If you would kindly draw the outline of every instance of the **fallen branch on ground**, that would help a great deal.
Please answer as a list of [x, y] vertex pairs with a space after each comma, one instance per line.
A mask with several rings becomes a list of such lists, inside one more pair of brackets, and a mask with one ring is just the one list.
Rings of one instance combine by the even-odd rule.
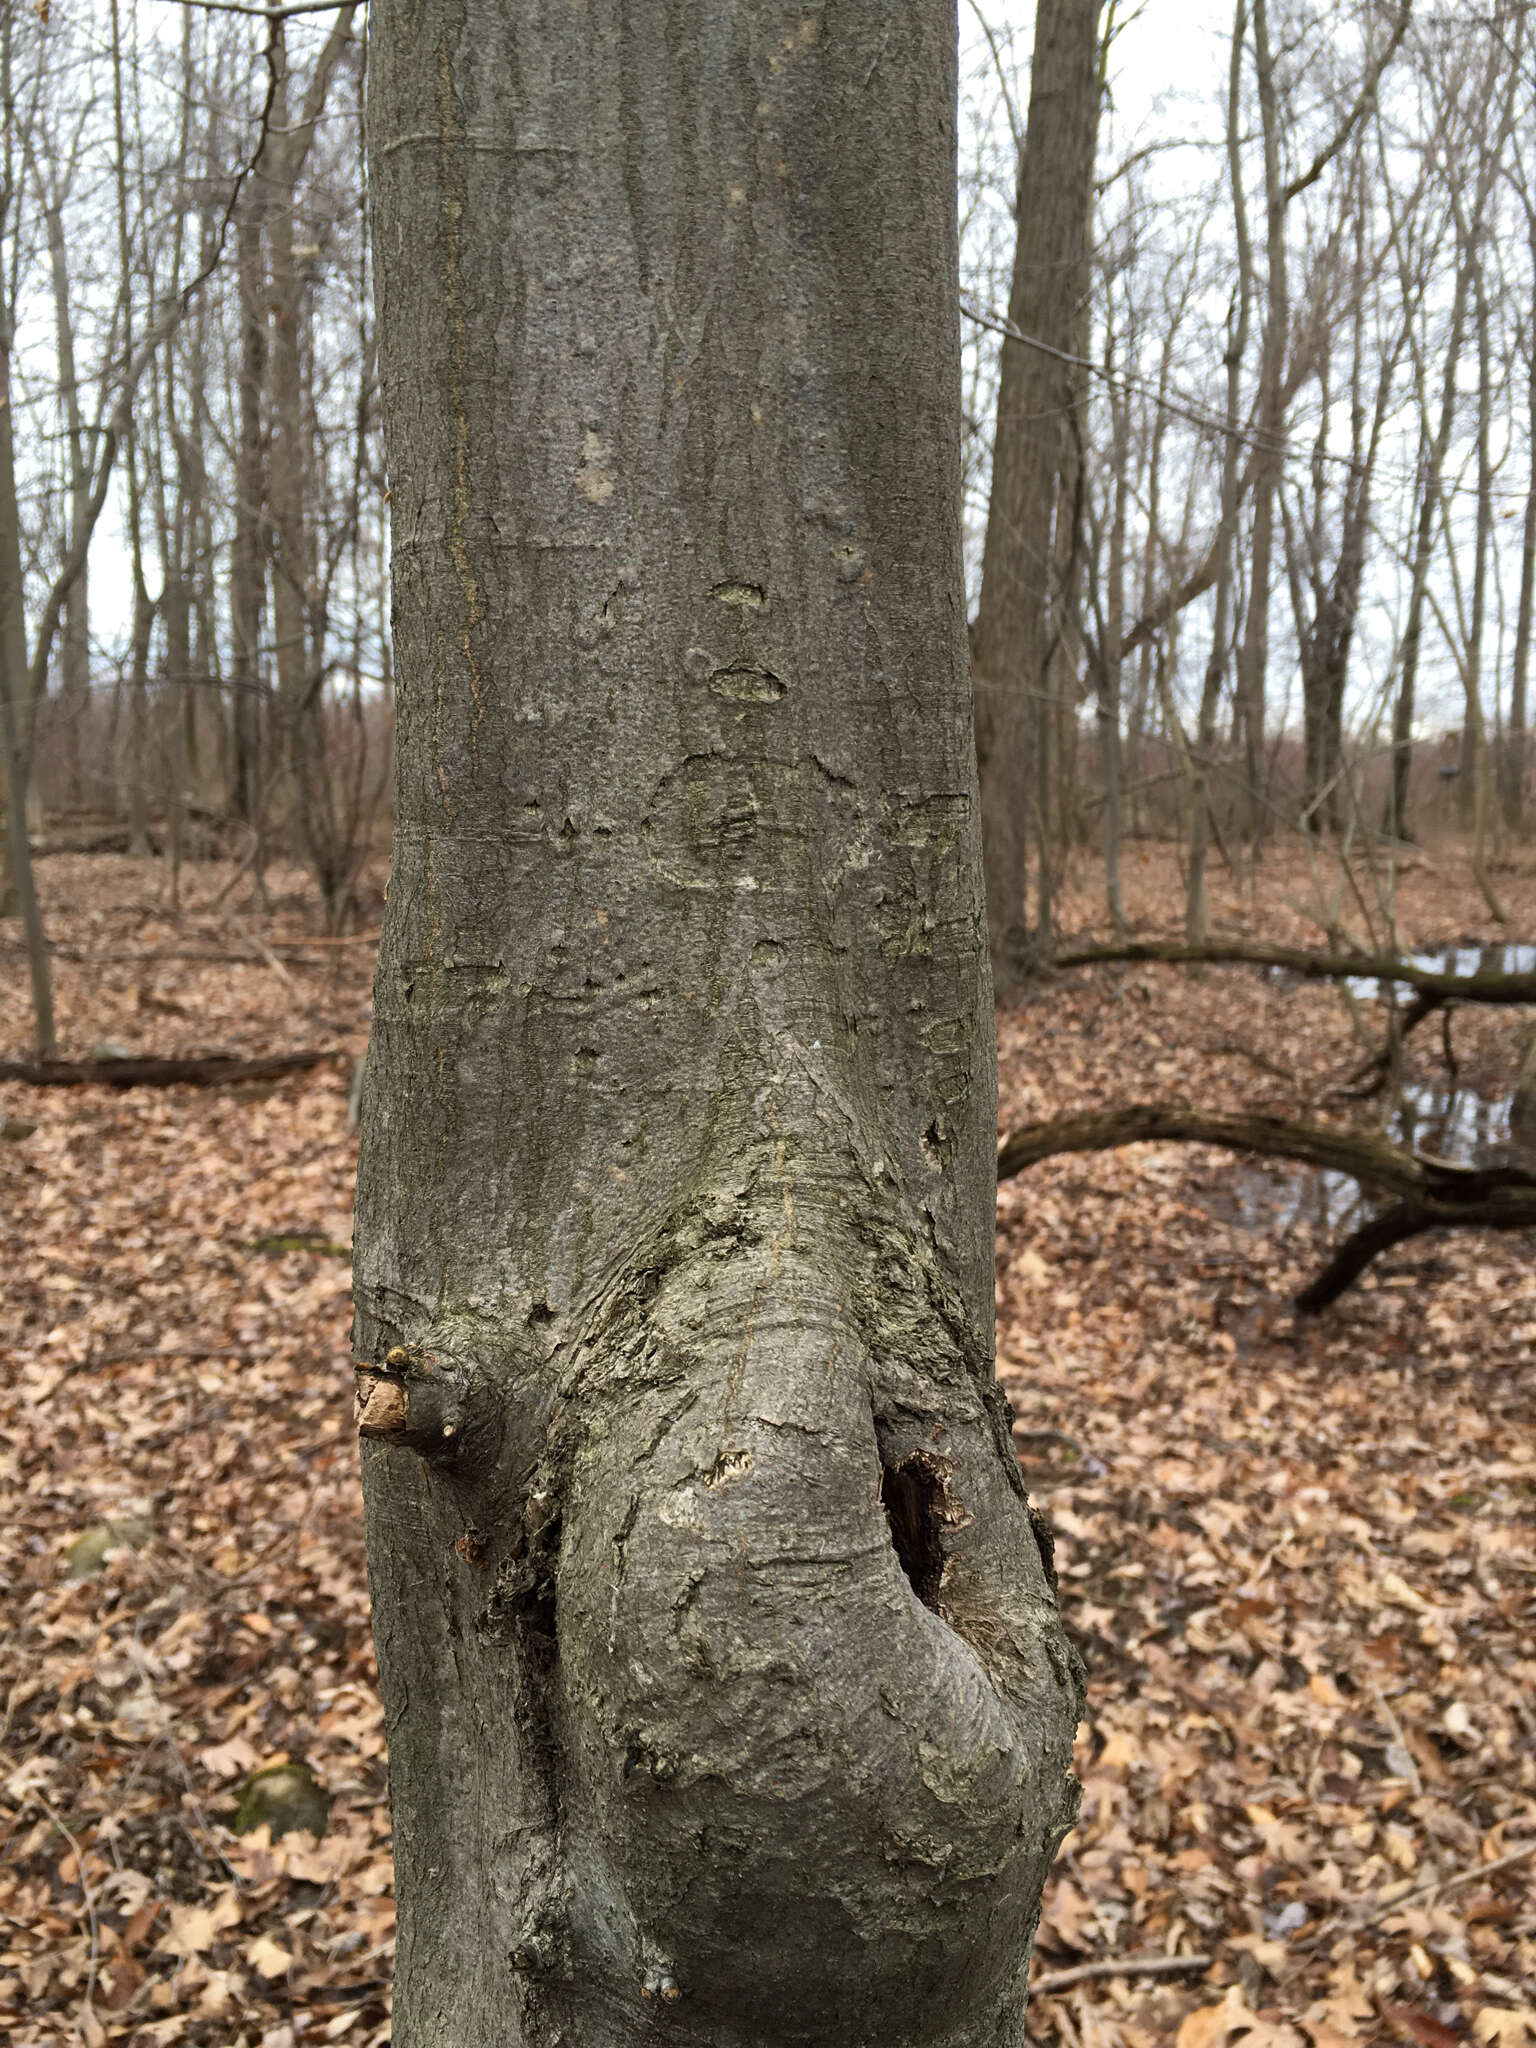
[[338, 1056], [331, 1051], [311, 1050], [251, 1059], [225, 1055], [178, 1058], [131, 1057], [68, 1061], [63, 1060], [0, 1062], [0, 1077], [35, 1086], [101, 1085], [121, 1088], [144, 1086], [213, 1086], [270, 1079], [314, 1067]]
[[1363, 979], [1395, 982], [1442, 1002], [1451, 1000], [1495, 1004], [1536, 1004], [1536, 972], [1460, 975], [1424, 968], [1393, 955], [1329, 954], [1231, 940], [1192, 946], [1178, 942], [1150, 940], [1072, 948], [1057, 954], [1051, 964], [1060, 969], [1099, 964], [1163, 963], [1168, 964], [1249, 965], [1292, 973], [1307, 979]]
[[1051, 1994], [1084, 1982], [1134, 1976], [1153, 1977], [1202, 1973], [1212, 1966], [1214, 1958], [1206, 1953], [1180, 1956], [1139, 1956], [1103, 1959], [1049, 1973], [1035, 1980], [1030, 1987], [1031, 1994]]
[[1050, 1156], [1110, 1150], [1138, 1142], [1200, 1143], [1344, 1174], [1362, 1186], [1397, 1198], [1394, 1203], [1345, 1239], [1322, 1274], [1297, 1297], [1296, 1309], [1310, 1315], [1333, 1303], [1382, 1251], [1436, 1227], [1536, 1228], [1536, 1170], [1518, 1165], [1463, 1166], [1403, 1149], [1381, 1136], [1263, 1116], [1197, 1111], [1178, 1105], [1141, 1104], [1020, 1127], [1006, 1135], [998, 1149], [998, 1177], [1001, 1181]]
[[1384, 1044], [1342, 1082], [1337, 1092], [1347, 1099], [1364, 1099], [1381, 1092], [1387, 1082], [1408, 1038], [1417, 1027], [1431, 1016], [1439, 1014], [1448, 1035], [1452, 1012], [1445, 998], [1418, 992], [1406, 1010], [1398, 1014], [1390, 1026]]
[[1485, 1863], [1469, 1867], [1448, 1876], [1425, 1879], [1388, 1899], [1373, 1896], [1342, 1905], [1324, 1917], [1319, 1927], [1296, 1946], [1303, 1949], [1315, 1949], [1337, 1936], [1340, 1923], [1356, 1929], [1378, 1926], [1413, 1905], [1481, 1882], [1527, 1861], [1536, 1851], [1535, 1837]]

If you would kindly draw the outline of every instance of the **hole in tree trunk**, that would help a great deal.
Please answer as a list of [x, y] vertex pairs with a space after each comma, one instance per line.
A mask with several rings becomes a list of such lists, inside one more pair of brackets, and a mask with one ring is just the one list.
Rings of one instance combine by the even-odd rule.
[[937, 1613], [945, 1559], [941, 1536], [944, 1525], [945, 1483], [936, 1462], [920, 1451], [883, 1468], [881, 1493], [896, 1556], [920, 1602]]

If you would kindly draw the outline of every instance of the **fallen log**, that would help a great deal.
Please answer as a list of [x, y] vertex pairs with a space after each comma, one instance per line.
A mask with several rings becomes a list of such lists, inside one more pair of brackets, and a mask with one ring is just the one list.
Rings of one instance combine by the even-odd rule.
[[230, 1055], [213, 1055], [178, 1058], [133, 1057], [99, 1058], [82, 1061], [40, 1060], [0, 1063], [0, 1077], [33, 1086], [67, 1086], [100, 1085], [115, 1087], [213, 1086], [267, 1080], [314, 1067], [338, 1056], [330, 1051], [310, 1050], [251, 1059]]
[[1363, 979], [1397, 983], [1437, 1002], [1456, 1001], [1492, 1004], [1536, 1004], [1536, 972], [1453, 974], [1423, 967], [1394, 955], [1360, 954], [1321, 954], [1304, 949], [1269, 946], [1240, 941], [1218, 941], [1192, 946], [1180, 942], [1148, 940], [1070, 948], [1055, 955], [1052, 964], [1062, 969], [1099, 964], [1134, 964], [1249, 965], [1291, 973], [1305, 979]]
[[1138, 1104], [1020, 1127], [1004, 1136], [998, 1151], [998, 1177], [1001, 1181], [1050, 1156], [1108, 1150], [1143, 1142], [1202, 1143], [1241, 1153], [1276, 1158], [1346, 1175], [1362, 1187], [1396, 1199], [1342, 1242], [1326, 1268], [1295, 1300], [1298, 1311], [1311, 1315], [1332, 1304], [1379, 1254], [1414, 1236], [1438, 1227], [1536, 1228], [1536, 1170], [1521, 1165], [1465, 1166], [1400, 1147], [1378, 1135], [1263, 1116], [1197, 1111], [1180, 1105]]

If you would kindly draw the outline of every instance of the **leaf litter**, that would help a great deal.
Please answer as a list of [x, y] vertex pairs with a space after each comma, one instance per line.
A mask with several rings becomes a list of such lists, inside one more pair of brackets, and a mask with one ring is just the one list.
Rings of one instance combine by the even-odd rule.
[[[1048, 1886], [1037, 1949], [1035, 1997], [1031, 2038], [1066, 2048], [1323, 2048], [1378, 2042], [1536, 2048], [1536, 1373], [1536, 1279], [1525, 1234], [1439, 1233], [1401, 1248], [1323, 1318], [1299, 1323], [1288, 1306], [1339, 1231], [1338, 1203], [1295, 1168], [1253, 1167], [1198, 1147], [1145, 1146], [1043, 1163], [999, 1190], [999, 1358], [1026, 1477], [1055, 1522], [1063, 1606], [1089, 1675], [1078, 1753], [1084, 1808]], [[179, 914], [162, 904], [160, 870], [116, 857], [57, 857], [42, 866], [65, 1051], [253, 1055], [324, 1044], [336, 1061], [277, 1083], [207, 1090], [3, 1089], [0, 1110], [32, 1134], [0, 1144], [0, 2036], [11, 2043], [264, 2048], [388, 2041], [393, 1918], [384, 1732], [369, 1635], [349, 1356], [350, 1063], [366, 1047], [371, 947], [326, 945], [300, 875], [273, 873], [270, 909], [233, 916], [218, 901], [228, 867], [185, 868]], [[1134, 967], [1068, 973], [999, 1018], [1003, 1125], [1146, 1098], [1282, 1114], [1374, 1114], [1328, 1104], [1380, 1010], [1249, 970]], [[1500, 940], [1452, 863], [1421, 862], [1400, 881], [1400, 928], [1415, 945]], [[1528, 1016], [1459, 1013], [1454, 1053], [1485, 1095], [1509, 1088]], [[1234, 933], [1315, 944], [1295, 900], [1306, 879], [1276, 858], [1259, 894], [1217, 906]], [[323, 1832], [235, 1827], [254, 1783], [304, 1781]], [[1170, 928], [1178, 883], [1170, 858], [1131, 858], [1127, 907], [1141, 930]], [[1085, 863], [1061, 902], [1066, 929], [1101, 936], [1097, 870]], [[26, 1047], [24, 975], [0, 988], [0, 1049]], [[1504, 878], [1519, 936], [1536, 936], [1536, 880]], [[1204, 1956], [1187, 1974], [1103, 1976], [1088, 1968]], [[1434, 1083], [1439, 1039], [1410, 1040], [1409, 1075]]]

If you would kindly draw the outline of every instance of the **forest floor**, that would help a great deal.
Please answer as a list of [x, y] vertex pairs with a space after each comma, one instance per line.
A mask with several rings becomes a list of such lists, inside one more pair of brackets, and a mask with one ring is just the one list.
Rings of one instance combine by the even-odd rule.
[[[1329, 2048], [1371, 2042], [1536, 2048], [1536, 1273], [1529, 1234], [1440, 1233], [1399, 1248], [1325, 1316], [1298, 1322], [1288, 1303], [1339, 1234], [1344, 1197], [1317, 1175], [1188, 1146], [1145, 1146], [1040, 1164], [999, 1191], [999, 1353], [1029, 1484], [1055, 1521], [1064, 1610], [1089, 1672], [1079, 1755], [1084, 1807], [1046, 1894], [1030, 2030], [1052, 2048]], [[268, 911], [234, 910], [227, 866], [185, 868], [175, 914], [157, 866], [67, 855], [41, 863], [65, 1053], [327, 1050], [337, 1058], [282, 1082], [208, 1089], [34, 1089], [0, 1082], [0, 1109], [36, 1129], [0, 1150], [0, 2041], [264, 2048], [387, 2041], [393, 1918], [383, 1730], [371, 1656], [348, 1351], [352, 1061], [366, 1046], [372, 944], [327, 942], [298, 875], [277, 874]], [[1328, 1100], [1381, 1022], [1376, 1004], [1244, 968], [1104, 967], [1064, 973], [999, 1019], [1004, 1124], [1138, 1100], [1378, 1119]], [[1468, 1134], [1496, 1147], [1528, 1012], [1458, 1014], [1454, 1100], [1431, 1031], [1409, 1042], [1430, 1149]], [[1424, 858], [1398, 879], [1397, 920], [1405, 945], [1536, 940], [1536, 865], [1500, 875], [1511, 924], [1492, 927], [1459, 861]], [[1365, 937], [1370, 878], [1335, 889], [1294, 854], [1270, 861], [1256, 893], [1217, 888], [1214, 915], [1232, 935], [1318, 944], [1317, 917]], [[237, 1794], [251, 1772], [290, 1760], [309, 1766], [332, 1803], [324, 1836], [233, 1832]], [[1171, 854], [1131, 852], [1126, 909], [1141, 932], [1175, 933], [1179, 882]], [[12, 925], [0, 934], [0, 1051], [27, 1045], [26, 980]], [[1062, 897], [1065, 930], [1103, 936], [1101, 876], [1084, 862]], [[1209, 1958], [1171, 1977], [1062, 1974], [1084, 1966], [1164, 1956]], [[84, 1534], [109, 1552], [100, 1571], [72, 1578], [71, 1549]]]

